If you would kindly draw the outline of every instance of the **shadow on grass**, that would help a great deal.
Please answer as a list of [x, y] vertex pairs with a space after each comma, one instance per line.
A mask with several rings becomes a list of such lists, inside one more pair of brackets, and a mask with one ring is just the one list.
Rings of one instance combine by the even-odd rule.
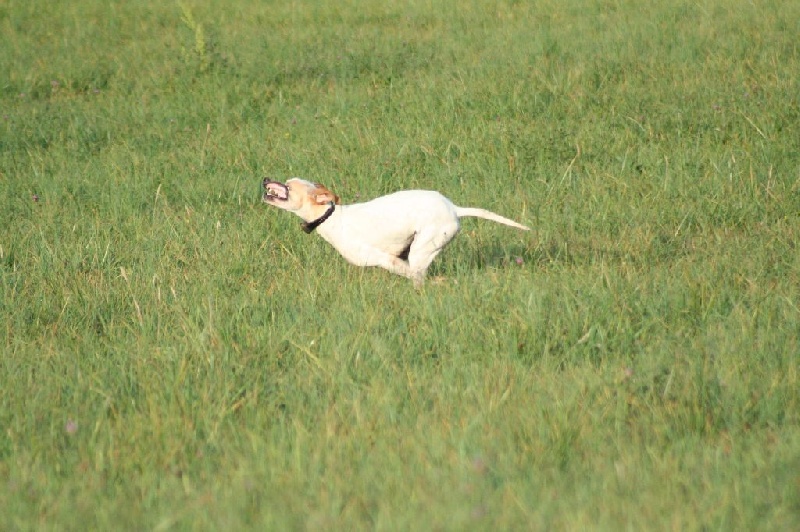
[[430, 275], [444, 275], [460, 270], [514, 269], [535, 267], [539, 269], [547, 269], [553, 266], [575, 265], [586, 260], [587, 256], [583, 252], [577, 253], [562, 243], [554, 241], [540, 243], [532, 242], [528, 244], [520, 243], [509, 243], [498, 239], [483, 242], [455, 243], [451, 249], [446, 249], [442, 254], [441, 258], [434, 261], [429, 271]]
[[535, 268], [546, 271], [556, 268], [587, 266], [600, 263], [615, 264], [625, 264], [636, 266], [670, 263], [678, 260], [695, 251], [697, 243], [690, 239], [677, 239], [666, 237], [657, 237], [646, 243], [632, 244], [627, 247], [619, 243], [611, 243], [607, 246], [599, 245], [587, 238], [553, 239], [538, 241], [534, 238], [528, 243], [516, 243], [495, 239], [484, 241], [479, 240], [454, 243], [453, 249], [445, 250], [441, 258], [433, 262], [430, 271], [430, 275], [443, 275], [461, 269], [479, 270], [517, 268]]

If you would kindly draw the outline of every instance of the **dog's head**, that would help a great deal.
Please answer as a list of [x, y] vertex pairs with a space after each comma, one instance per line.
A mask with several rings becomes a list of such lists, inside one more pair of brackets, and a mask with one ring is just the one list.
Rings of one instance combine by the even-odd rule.
[[266, 178], [263, 182], [264, 191], [262, 200], [266, 203], [288, 211], [296, 213], [303, 218], [314, 217], [320, 207], [326, 207], [332, 202], [339, 205], [339, 197], [322, 185], [313, 183], [299, 178], [292, 178], [283, 183]]

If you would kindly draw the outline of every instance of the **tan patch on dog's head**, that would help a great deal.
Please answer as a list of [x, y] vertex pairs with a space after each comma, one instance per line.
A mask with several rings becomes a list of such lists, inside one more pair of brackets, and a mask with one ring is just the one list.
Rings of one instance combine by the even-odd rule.
[[333, 202], [336, 204], [340, 204], [340, 198], [326, 187], [322, 184], [316, 183], [313, 190], [309, 194], [310, 199], [317, 205], [325, 205]]
[[340, 202], [339, 197], [327, 188], [326, 186], [319, 183], [315, 183], [299, 178], [293, 178], [286, 181], [286, 185], [290, 192], [290, 194], [301, 195], [306, 197], [312, 205], [327, 205], [332, 201], [338, 205]]

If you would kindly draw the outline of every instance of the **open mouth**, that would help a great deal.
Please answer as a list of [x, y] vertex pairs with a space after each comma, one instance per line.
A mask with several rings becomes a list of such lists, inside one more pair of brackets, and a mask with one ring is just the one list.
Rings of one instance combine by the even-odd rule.
[[267, 179], [266, 178], [263, 182], [264, 193], [262, 199], [264, 202], [287, 201], [289, 194], [289, 189], [285, 184]]

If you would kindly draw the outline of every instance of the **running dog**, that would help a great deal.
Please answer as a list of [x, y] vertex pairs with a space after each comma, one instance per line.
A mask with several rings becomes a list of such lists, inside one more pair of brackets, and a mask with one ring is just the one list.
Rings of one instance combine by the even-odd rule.
[[357, 266], [379, 266], [391, 272], [411, 279], [416, 287], [422, 286], [429, 265], [460, 229], [459, 219], [463, 217], [478, 217], [527, 231], [528, 227], [484, 209], [459, 207], [438, 192], [421, 190], [400, 191], [362, 203], [341, 206], [338, 196], [322, 185], [294, 177], [283, 183], [266, 178], [263, 182], [263, 202], [293, 213], [305, 221], [302, 226], [307, 234], [315, 230], [349, 262]]

